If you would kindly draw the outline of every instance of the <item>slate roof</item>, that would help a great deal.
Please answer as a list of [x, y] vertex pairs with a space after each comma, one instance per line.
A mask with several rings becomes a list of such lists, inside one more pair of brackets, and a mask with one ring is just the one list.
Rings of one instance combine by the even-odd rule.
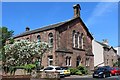
[[98, 43], [104, 47], [110, 48], [110, 46], [100, 42], [96, 41]]
[[113, 48], [113, 47], [100, 42], [96, 41], [98, 43], [104, 47], [110, 49], [108, 50], [113, 49], [115, 51], [113, 52], [117, 52], [118, 51]]
[[49, 25], [44, 27], [33, 30], [27, 31], [21, 34], [14, 36], [14, 38], [15, 38], [27, 35], [34, 33], [35, 33], [47, 30], [53, 29], [58, 27], [62, 25], [75, 19], [77, 18], [72, 18], [72, 19], [62, 22], [61, 22], [54, 24]]
[[40, 28], [33, 30], [27, 31], [21, 34], [14, 36], [13, 38], [21, 37], [27, 35], [35, 33], [44, 31], [52, 29], [54, 29], [63, 25], [76, 19], [80, 19], [80, 20], [83, 24], [89, 36], [93, 39], [93, 38], [88, 29], [84, 23], [81, 19], [80, 17], [75, 17], [77, 18], [73, 18], [66, 21], [61, 22], [54, 24], [50, 25]]

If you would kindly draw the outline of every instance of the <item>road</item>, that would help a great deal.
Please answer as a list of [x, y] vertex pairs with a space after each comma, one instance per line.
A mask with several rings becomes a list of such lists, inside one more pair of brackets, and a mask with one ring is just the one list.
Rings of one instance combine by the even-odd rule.
[[[120, 80], [120, 76], [115, 76], [104, 78], [92, 78], [92, 76], [91, 75], [83, 76], [71, 75], [71, 76], [59, 79], [30, 79], [31, 80]], [[27, 80], [25, 79], [17, 79], [20, 80]], [[9, 79], [12, 80], [18, 80], [16, 79]], [[0, 79], [1, 80], [1, 77]], [[28, 80], [29, 80], [29, 79], [28, 79]]]
[[68, 77], [66, 77], [60, 80], [120, 80], [120, 76], [115, 76], [104, 78], [92, 78], [92, 76], [91, 75], [83, 76], [72, 75]]

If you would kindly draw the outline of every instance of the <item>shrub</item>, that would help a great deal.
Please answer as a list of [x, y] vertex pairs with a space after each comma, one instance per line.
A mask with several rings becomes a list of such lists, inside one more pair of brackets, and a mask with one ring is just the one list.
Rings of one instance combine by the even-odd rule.
[[69, 68], [70, 71], [72, 75], [73, 75], [77, 74], [75, 73], [79, 71], [78, 69], [74, 68]]
[[88, 74], [88, 71], [84, 66], [80, 65], [76, 68], [81, 71], [82, 74]]
[[74, 74], [78, 75], [82, 75], [82, 72], [79, 70]]
[[77, 67], [77, 69], [82, 70], [84, 70], [84, 66], [80, 65]]

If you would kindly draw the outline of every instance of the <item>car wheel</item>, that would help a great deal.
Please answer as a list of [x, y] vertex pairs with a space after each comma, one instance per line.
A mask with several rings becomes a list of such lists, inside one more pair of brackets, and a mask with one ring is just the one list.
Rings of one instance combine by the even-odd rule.
[[110, 77], [113, 75], [110, 73], [109, 76]]
[[103, 74], [103, 78], [107, 77], [105, 76], [107, 75]]
[[95, 78], [95, 76], [92, 77]]
[[115, 73], [115, 76], [117, 76], [117, 73]]

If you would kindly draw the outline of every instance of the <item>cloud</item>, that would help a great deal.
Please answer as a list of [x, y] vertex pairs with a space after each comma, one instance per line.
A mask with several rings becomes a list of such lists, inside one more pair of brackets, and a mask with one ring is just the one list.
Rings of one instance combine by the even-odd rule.
[[109, 13], [113, 11], [115, 7], [114, 4], [116, 4], [112, 2], [110, 3], [105, 2], [101, 2], [97, 4], [93, 11], [91, 15], [86, 22], [88, 26], [90, 26], [94, 24], [95, 24], [95, 22], [99, 20], [97, 19], [103, 17], [104, 20], [104, 17], [106, 14], [109, 15]]

